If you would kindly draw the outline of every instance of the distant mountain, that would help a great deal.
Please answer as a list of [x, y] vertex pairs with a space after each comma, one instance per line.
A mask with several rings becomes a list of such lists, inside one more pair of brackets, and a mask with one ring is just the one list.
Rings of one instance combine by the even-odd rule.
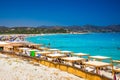
[[77, 33], [90, 32], [120, 32], [120, 25], [116, 25], [102, 26], [89, 25], [79, 26], [75, 25], [71, 26], [46, 26], [42, 25], [44, 26], [32, 27], [10, 27], [0, 26], [0, 34], [9, 34], [7, 33], [12, 34], [32, 34], [47, 33], [71, 33], [73, 32]]
[[0, 29], [5, 29], [9, 27], [1, 26], [0, 25]]
[[110, 30], [116, 32], [120, 32], [120, 25], [110, 25], [104, 28], [107, 30]]
[[71, 31], [78, 32], [120, 32], [120, 25], [115, 25], [103, 26], [99, 26], [89, 25], [86, 25], [82, 26], [75, 26], [65, 27]]

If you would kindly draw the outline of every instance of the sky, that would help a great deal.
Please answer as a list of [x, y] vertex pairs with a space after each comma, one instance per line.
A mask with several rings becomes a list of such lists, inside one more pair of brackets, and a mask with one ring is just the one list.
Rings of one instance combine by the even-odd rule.
[[120, 0], [0, 0], [0, 26], [33, 26], [50, 25], [48, 26], [57, 25], [63, 26], [76, 25], [83, 25], [87, 24], [103, 26], [114, 24], [120, 24]]

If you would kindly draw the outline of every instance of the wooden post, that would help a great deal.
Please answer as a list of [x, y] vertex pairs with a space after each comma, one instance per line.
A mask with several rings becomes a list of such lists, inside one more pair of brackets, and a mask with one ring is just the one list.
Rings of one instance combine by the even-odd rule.
[[85, 76], [85, 80], [87, 80], [87, 72], [85, 71], [86, 65], [84, 65]]
[[98, 67], [96, 67], [96, 72], [98, 75]]
[[114, 71], [113, 66], [112, 64], [112, 75], [114, 75]]

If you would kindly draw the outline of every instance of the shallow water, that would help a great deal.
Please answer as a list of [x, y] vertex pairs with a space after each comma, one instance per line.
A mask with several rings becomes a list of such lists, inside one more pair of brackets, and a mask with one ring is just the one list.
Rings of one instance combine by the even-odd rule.
[[99, 55], [112, 57], [114, 59], [119, 59], [120, 61], [120, 33], [91, 33], [87, 34], [62, 34], [46, 35], [38, 36], [30, 37], [26, 38], [26, 40], [32, 42], [40, 44], [45, 44], [43, 45], [47, 47], [50, 44], [51, 49], [52, 48], [57, 48], [61, 50], [69, 50], [75, 52], [82, 52], [87, 53], [91, 55]]

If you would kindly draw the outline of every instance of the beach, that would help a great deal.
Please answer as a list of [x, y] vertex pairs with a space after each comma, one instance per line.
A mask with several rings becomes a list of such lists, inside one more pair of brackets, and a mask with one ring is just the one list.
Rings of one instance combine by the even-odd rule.
[[[84, 40], [89, 37], [93, 37], [93, 40], [96, 35], [101, 35], [103, 36], [104, 34], [79, 34], [81, 35], [75, 34], [50, 34], [44, 34], [38, 35], [32, 34], [34, 35], [21, 34], [23, 35], [2, 35], [0, 39], [1, 39], [0, 45], [1, 47], [0, 62], [0, 80], [46, 80], [82, 80], [86, 79], [91, 80], [102, 80], [103, 78], [106, 80], [108, 80], [113, 79], [112, 70], [113, 72], [112, 66], [115, 64], [112, 64], [104, 62], [94, 61], [94, 58], [92, 61], [92, 59], [88, 61], [88, 58], [93, 57], [100, 59], [106, 59], [110, 60], [109, 62], [113, 61], [112, 60], [112, 57], [101, 55], [102, 56], [97, 55], [95, 56], [88, 53], [90, 52], [84, 53], [85, 52], [80, 49], [82, 54], [78, 53], [75, 53], [73, 49], [72, 51], [72, 48], [76, 50], [77, 48], [78, 47], [74, 47], [78, 45], [74, 44], [76, 43], [79, 45], [78, 42], [84, 41], [79, 39], [83, 38]], [[89, 50], [87, 47], [90, 47], [90, 45], [79, 46], [78, 48], [81, 47], [82, 48], [86, 47], [85, 51]], [[45, 46], [43, 46], [44, 44], [44, 42], [49, 43], [49, 47]], [[87, 53], [88, 57], [83, 56], [83, 58], [82, 59], [80, 55], [82, 55]], [[54, 46], [59, 44], [59, 43], [63, 46], [59, 47]], [[118, 73], [113, 73], [115, 74], [118, 79], [119, 75]], [[107, 47], [111, 44], [108, 45], [107, 43], [106, 49], [110, 49]], [[107, 36], [112, 34], [105, 34], [106, 36]], [[101, 45], [98, 45], [100, 49], [101, 49]], [[93, 46], [92, 48], [94, 48], [94, 46], [92, 44], [91, 46]], [[11, 54], [11, 51], [13, 51], [13, 54]], [[65, 42], [66, 42], [70, 44], [63, 43]], [[70, 42], [72, 41], [73, 43], [71, 44]], [[99, 42], [94, 42], [95, 44]], [[99, 65], [99, 63], [101, 64], [102, 62], [102, 65]], [[92, 66], [88, 67], [90, 63], [90, 65]], [[82, 67], [85, 65], [87, 67]], [[94, 73], [97, 75], [96, 77], [94, 74]], [[67, 58], [62, 58], [62, 57], [66, 57]], [[95, 41], [99, 41], [98, 39]], [[105, 42], [107, 41], [103, 41], [101, 42]], [[114, 41], [116, 38], [115, 36]], [[87, 43], [90, 41], [86, 42]], [[84, 44], [79, 44], [82, 45]], [[49, 42], [50, 40], [50, 44]], [[39, 57], [39, 61], [38, 59]]]
[[0, 54], [0, 80], [85, 80], [81, 78], [68, 73], [60, 70], [59, 69], [51, 68], [48, 67], [40, 64], [36, 65], [34, 65], [27, 61], [22, 60], [18, 58], [14, 58], [3, 54]]

